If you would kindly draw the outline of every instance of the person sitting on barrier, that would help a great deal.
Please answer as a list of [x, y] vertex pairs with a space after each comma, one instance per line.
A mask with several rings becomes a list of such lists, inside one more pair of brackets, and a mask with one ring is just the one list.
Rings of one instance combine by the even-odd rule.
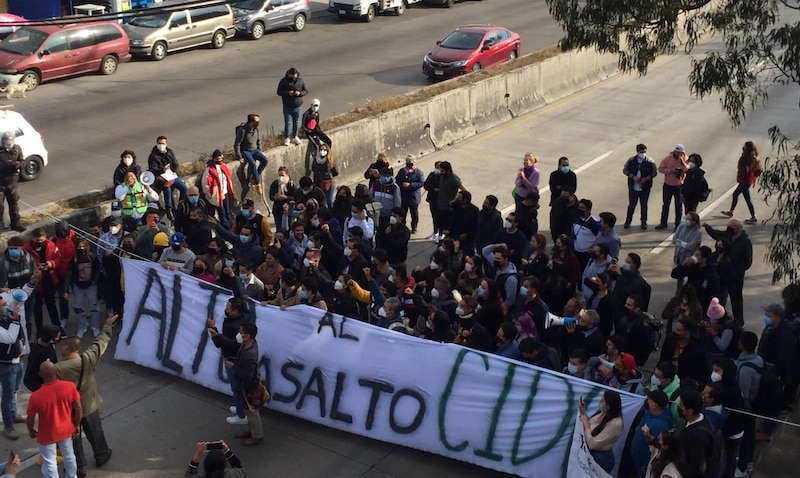
[[[178, 176], [179, 170], [179, 164], [173, 150], [167, 146], [167, 137], [162, 135], [157, 138], [157, 143], [152, 149], [148, 159], [148, 170], [156, 176], [155, 190], [164, 193], [164, 202], [169, 220], [174, 220], [172, 191], [174, 187], [180, 191], [180, 199], [186, 199], [188, 192], [188, 188], [184, 181]], [[174, 178], [169, 179], [173, 174]]]
[[132, 171], [137, 178], [142, 174], [141, 166], [136, 161], [136, 154], [131, 150], [124, 150], [120, 155], [120, 160], [115, 169], [113, 175], [112, 183], [115, 187], [125, 182], [125, 177], [128, 171]]
[[123, 216], [130, 216], [136, 219], [141, 218], [147, 211], [148, 202], [154, 201], [158, 201], [159, 197], [157, 192], [149, 185], [141, 183], [136, 175], [133, 171], [128, 171], [124, 177], [124, 181], [115, 187], [115, 198], [120, 201]]
[[198, 442], [189, 465], [185, 473], [184, 478], [186, 478], [198, 475], [200, 464], [200, 460], [203, 459], [203, 470], [205, 477], [209, 478], [213, 477], [230, 478], [245, 478], [247, 475], [246, 469], [238, 458], [234, 454], [224, 440], [213, 442]]

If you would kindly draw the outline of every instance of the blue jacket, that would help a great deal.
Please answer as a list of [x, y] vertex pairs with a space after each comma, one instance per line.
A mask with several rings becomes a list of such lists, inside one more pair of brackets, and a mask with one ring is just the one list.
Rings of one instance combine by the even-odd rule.
[[741, 389], [744, 402], [744, 408], [747, 412], [752, 409], [752, 403], [755, 399], [758, 392], [761, 377], [759, 373], [750, 367], [743, 367], [742, 364], [746, 363], [750, 363], [760, 368], [764, 367], [764, 360], [756, 354], [746, 356], [741, 354], [736, 361], [737, 367], [737, 378]]
[[[400, 188], [402, 205], [405, 206], [419, 205], [421, 202], [421, 193], [425, 178], [424, 179], [424, 174], [420, 169], [415, 167], [413, 171], [409, 171], [405, 168], [400, 169], [400, 170], [396, 176], [396, 182]], [[410, 183], [410, 187], [405, 189], [402, 185], [406, 182]]]
[[641, 422], [636, 427], [636, 431], [631, 446], [631, 458], [637, 467], [647, 466], [650, 459], [650, 452], [648, 444], [641, 429], [645, 424], [649, 427], [650, 433], [653, 437], [657, 437], [664, 430], [671, 428], [672, 416], [669, 407], [663, 410], [661, 414], [657, 415], [652, 414], [649, 410], [646, 410]]

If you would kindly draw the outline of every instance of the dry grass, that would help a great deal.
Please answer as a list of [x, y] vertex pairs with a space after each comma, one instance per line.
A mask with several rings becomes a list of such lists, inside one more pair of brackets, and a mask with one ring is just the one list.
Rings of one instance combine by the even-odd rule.
[[52, 216], [59, 217], [71, 213], [74, 209], [74, 208], [60, 204], [56, 205], [56, 206], [48, 208], [44, 211], [40, 212], [35, 212], [29, 215], [23, 216], [19, 219], [21, 223], [26, 226], [30, 226], [39, 222], [46, 221]]

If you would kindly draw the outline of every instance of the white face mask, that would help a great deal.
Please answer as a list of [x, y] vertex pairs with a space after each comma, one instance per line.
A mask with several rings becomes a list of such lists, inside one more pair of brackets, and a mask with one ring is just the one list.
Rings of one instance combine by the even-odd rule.
[[328, 152], [327, 150], [321, 150], [320, 152], [320, 156], [325, 157], [327, 156]]
[[509, 220], [504, 220], [503, 223], [503, 228], [508, 229], [509, 229], [513, 226], [512, 225]]
[[467, 272], [471, 272], [473, 269], [473, 265], [470, 263], [465, 263], [464, 268], [465, 271]]
[[133, 163], [133, 158], [131, 157], [125, 157], [123, 160], [125, 165], [127, 166], [131, 166]]
[[437, 270], [439, 268], [438, 264], [433, 261], [429, 264], [430, 269], [433, 270]]
[[439, 297], [439, 293], [438, 289], [435, 289], [435, 288], [431, 290], [431, 296], [434, 300], [435, 299]]
[[241, 333], [237, 333], [235, 337], [236, 342], [240, 344], [244, 343], [243, 342], [243, 337]]
[[112, 210], [111, 212], [111, 216], [114, 217], [121, 217], [122, 213], [122, 211], [120, 210]]
[[289, 177], [287, 176], [279, 176], [279, 182], [282, 184], [287, 184], [289, 180]]
[[391, 216], [390, 219], [390, 224], [392, 225], [396, 225], [398, 222], [397, 218], [393, 216]]
[[303, 261], [303, 263], [305, 267], [309, 267], [311, 265], [311, 261], [307, 258], [304, 258]]
[[716, 372], [712, 372], [711, 376], [710, 377], [712, 382], [720, 382], [722, 379], [722, 375]]
[[109, 229], [112, 235], [117, 235], [120, 231], [120, 226], [114, 225], [116, 226], [111, 226]]
[[343, 252], [344, 256], [348, 257], [350, 256], [352, 252], [350, 248], [349, 247], [345, 247], [343, 250]]
[[320, 225], [320, 220], [318, 219], [312, 219], [311, 222], [312, 226], [315, 227], [319, 227]]
[[696, 163], [692, 162], [690, 162], [689, 165], [689, 169], [695, 169], [697, 167]]
[[158, 151], [163, 153], [164, 152], [166, 151], [167, 146], [164, 144], [157, 144], [156, 146]]
[[455, 310], [456, 315], [461, 316], [465, 315], [465, 312], [463, 308], [459, 306]]
[[341, 291], [344, 290], [344, 285], [342, 282], [338, 281], [336, 281], [334, 285], [334, 289], [337, 291]]
[[386, 310], [382, 307], [378, 309], [377, 314], [379, 317], [384, 318], [388, 315], [387, 314]]
[[654, 375], [652, 375], [650, 380], [652, 385], [657, 387], [661, 387], [661, 381]]

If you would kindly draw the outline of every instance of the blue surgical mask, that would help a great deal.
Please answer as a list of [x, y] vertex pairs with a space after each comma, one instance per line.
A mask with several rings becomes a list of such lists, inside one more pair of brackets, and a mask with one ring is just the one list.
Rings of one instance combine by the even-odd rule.
[[570, 170], [569, 166], [562, 166], [561, 168], [560, 166], [560, 171], [565, 174], [569, 172]]
[[359, 214], [354, 212], [351, 212], [351, 217], [353, 220], [357, 220], [360, 219]]
[[3, 309], [3, 314], [6, 316], [11, 316], [13, 312], [13, 310], [11, 307], [7, 306]]
[[240, 233], [239, 238], [242, 243], [246, 243], [249, 242], [250, 238], [250, 236], [242, 235]]
[[392, 179], [392, 178], [388, 176], [384, 176], [382, 177], [381, 178], [381, 183], [386, 184], [387, 184], [391, 183]]
[[485, 291], [484, 289], [479, 287], [477, 290], [477, 293], [478, 297], [483, 297], [485, 295]]
[[570, 374], [574, 374], [577, 373], [578, 369], [577, 366], [576, 366], [572, 364], [568, 364], [567, 367], [568, 371]]
[[246, 273], [241, 273], [240, 272], [239, 277], [242, 281], [246, 281], [248, 278], [248, 274]]
[[628, 272], [632, 269], [631, 268], [630, 264], [626, 263], [623, 263], [621, 267], [622, 270]]
[[520, 295], [522, 296], [526, 296], [528, 292], [528, 288], [527, 288], [524, 286], [520, 286], [519, 291]]
[[308, 299], [308, 294], [306, 290], [301, 289], [300, 291], [300, 295], [301, 299], [305, 299], [304, 300]]
[[250, 217], [250, 213], [251, 213], [250, 209], [244, 208], [246, 209], [242, 209], [241, 212], [242, 216], [246, 218], [249, 217]]
[[233, 266], [234, 262], [233, 260], [228, 260], [227, 258], [224, 262], [225, 266], [229, 268]]
[[7, 250], [10, 258], [15, 259], [20, 257], [21, 255], [21, 249], [12, 248]]
[[770, 327], [773, 325], [771, 317], [764, 315], [762, 319], [763, 319], [764, 324], [768, 327]]
[[652, 385], [657, 387], [661, 387], [661, 382], [656, 375], [652, 375], [650, 381]]
[[195, 205], [197, 204], [199, 200], [199, 196], [195, 196], [191, 195], [189, 197], [188, 195], [188, 200], [191, 205]]

